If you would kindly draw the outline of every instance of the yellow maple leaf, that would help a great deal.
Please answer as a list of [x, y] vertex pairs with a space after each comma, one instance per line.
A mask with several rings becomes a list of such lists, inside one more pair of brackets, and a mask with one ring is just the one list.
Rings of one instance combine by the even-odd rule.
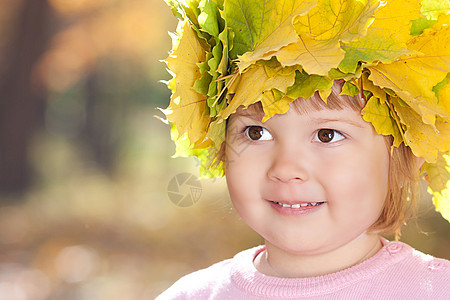
[[[259, 12], [260, 16], [253, 18], [260, 21], [257, 25], [258, 31], [252, 33], [250, 36], [252, 42], [251, 49], [239, 57], [238, 65], [241, 72], [254, 63], [259, 60], [264, 59], [269, 60], [271, 56], [267, 57], [266, 54], [270, 52], [275, 51], [286, 45], [293, 43], [297, 40], [297, 34], [292, 24], [292, 20], [295, 16], [307, 13], [312, 7], [316, 5], [317, 0], [284, 0], [282, 1], [264, 1], [264, 3], [258, 3], [257, 1], [247, 2], [254, 7], [249, 8], [250, 14], [255, 14]], [[227, 1], [226, 5], [230, 5]], [[248, 23], [246, 27], [250, 27]], [[245, 3], [240, 5], [245, 5]]]
[[366, 73], [364, 73], [360, 80], [363, 80], [363, 89], [369, 91], [383, 103], [387, 100], [386, 92], [381, 88], [380, 87], [373, 84], [368, 78], [368, 74]]
[[450, 180], [450, 155], [441, 153], [438, 157], [437, 161], [434, 163], [423, 163], [422, 169], [425, 173], [425, 179], [429, 184], [429, 188], [434, 192], [441, 192], [446, 189], [447, 185]]
[[369, 28], [367, 34], [372, 30], [370, 29], [382, 30], [389, 35], [389, 37], [405, 42], [410, 38], [411, 21], [421, 17], [420, 10], [420, 1], [416, 0], [389, 0], [375, 12], [374, 20], [373, 24]]
[[405, 139], [405, 144], [410, 147], [415, 156], [425, 158], [426, 161], [431, 163], [436, 162], [439, 152], [445, 153], [450, 151], [450, 123], [448, 119], [446, 120], [439, 117], [436, 118], [435, 126], [424, 123], [421, 116], [411, 108], [400, 103], [396, 98], [392, 97], [391, 100], [402, 124], [404, 124], [406, 128], [404, 135]]
[[409, 52], [406, 43], [411, 37], [410, 34], [411, 21], [420, 18], [420, 1], [416, 0], [391, 0], [384, 3], [386, 4], [375, 11], [374, 21], [368, 29], [366, 35], [357, 40], [342, 45], [342, 48], [346, 51], [346, 55], [339, 67], [343, 72], [353, 72], [357, 65], [358, 61], [364, 61], [368, 63], [375, 61], [380, 61], [384, 63], [389, 63], [401, 55]]
[[325, 76], [327, 75], [330, 69], [337, 67], [344, 56], [345, 52], [340, 47], [338, 40], [334, 40], [318, 41], [306, 36], [300, 36], [297, 42], [282, 48], [276, 52], [277, 60], [284, 66], [301, 65], [307, 73]]
[[302, 36], [309, 36], [316, 40], [332, 40], [349, 41], [357, 39], [365, 35], [367, 28], [373, 20], [373, 13], [380, 5], [380, 0], [319, 0], [318, 4], [306, 15], [302, 16], [296, 16], [294, 20], [294, 25], [298, 34]]
[[449, 182], [448, 180], [446, 189], [444, 190], [440, 193], [433, 193], [433, 203], [435, 207], [436, 211], [440, 212], [443, 218], [450, 222], [450, 180]]
[[[408, 47], [410, 50], [417, 51], [424, 55], [416, 55], [422, 62], [432, 64], [437, 69], [445, 72], [449, 72], [450, 66], [450, 29], [449, 25], [450, 21], [450, 15], [443, 15], [439, 17], [438, 22], [434, 24], [432, 28], [426, 29], [424, 31], [421, 35], [414, 37], [407, 42]], [[436, 57], [432, 57], [434, 53]]]
[[404, 42], [398, 39], [392, 38], [389, 35], [389, 31], [376, 29], [372, 29], [368, 35], [363, 37], [359, 40], [347, 43], [342, 43], [342, 49], [345, 50], [345, 56], [338, 66], [341, 71], [348, 73], [354, 73], [357, 67], [359, 62], [364, 62], [365, 67], [373, 64], [372, 62], [378, 62], [389, 63], [401, 55], [409, 52]]
[[450, 223], [450, 155], [446, 154], [440, 154], [437, 159], [436, 163], [431, 164], [429, 163], [425, 163], [422, 168], [426, 175], [426, 179], [429, 183], [428, 191], [433, 195], [433, 202], [437, 211], [439, 211], [445, 219], [447, 219]]
[[[295, 81], [295, 71], [293, 68], [291, 73], [286, 73], [282, 70], [280, 70], [280, 74], [272, 77], [268, 76], [264, 66], [258, 65], [254, 65], [246, 70], [240, 77], [240, 81], [229, 88], [235, 92], [235, 95], [227, 107], [218, 114], [223, 119], [228, 118], [232, 113], [236, 112], [237, 108], [242, 105], [246, 107], [261, 100], [265, 97], [270, 97], [270, 93], [266, 96], [264, 94], [273, 89], [276, 89], [284, 94], [288, 88], [293, 85]], [[271, 101], [275, 101], [274, 97]]]
[[418, 52], [414, 54], [404, 55], [395, 62], [388, 64], [379, 64], [368, 68], [371, 72], [369, 78], [374, 84], [384, 88], [389, 88], [396, 92], [398, 96], [417, 112], [421, 114], [424, 122], [433, 126], [436, 114], [447, 119], [450, 115], [447, 107], [438, 103], [446, 103], [449, 99], [442, 99], [439, 102], [432, 88], [444, 79], [450, 71], [450, 28], [447, 26], [443, 26], [437, 31], [435, 27], [425, 30], [423, 34], [410, 40], [408, 44], [409, 49]]
[[278, 100], [275, 100], [275, 98], [272, 91], [270, 91], [266, 94], [272, 95], [267, 97], [263, 97], [261, 101], [262, 107], [265, 114], [262, 120], [262, 122], [264, 122], [269, 119], [273, 116], [277, 114], [283, 114], [287, 112], [290, 108], [290, 104], [293, 100], [293, 99], [286, 96], [285, 96]]
[[175, 90], [172, 95], [169, 106], [162, 110], [169, 121], [176, 124], [178, 133], [176, 139], [183, 137], [185, 133], [192, 144], [197, 144], [202, 142], [206, 134], [206, 129], [209, 122], [209, 117], [204, 115], [206, 96], [200, 94], [193, 89], [194, 82], [202, 76], [196, 63], [204, 62], [206, 57], [205, 51], [195, 32], [187, 21], [179, 24], [177, 29], [178, 37], [174, 43], [174, 47], [173, 51], [166, 60], [167, 66], [174, 75], [172, 80], [175, 85]]
[[[406, 63], [402, 60], [388, 65], [381, 64], [368, 68], [371, 72], [369, 79], [375, 84], [384, 88], [389, 88], [396, 92], [404, 101], [422, 115], [423, 122], [430, 125], [434, 126], [436, 115], [446, 116], [448, 115], [438, 104], [438, 100], [430, 88], [439, 82], [434, 78], [445, 75], [444, 73], [431, 68], [420, 68], [421, 63], [418, 60], [415, 64], [412, 60]], [[408, 77], [417, 77], [413, 80], [408, 80]], [[423, 86], [420, 83], [422, 78], [424, 82]], [[429, 89], [425, 86], [431, 86]], [[418, 68], [421, 71], [417, 72]]]
[[212, 122], [211, 121], [207, 135], [208, 140], [212, 141], [211, 146], [211, 147], [215, 147], [214, 148], [217, 153], [220, 149], [222, 143], [224, 142], [225, 138], [226, 123], [223, 119], [219, 118], [218, 119]]
[[352, 0], [338, 1], [319, 0], [318, 5], [310, 10], [309, 14], [302, 16], [296, 16], [294, 19], [294, 25], [299, 37], [296, 43], [288, 45], [275, 52], [270, 54], [278, 59], [283, 66], [300, 64], [307, 73], [326, 76], [330, 70], [337, 67], [345, 56], [345, 52], [341, 48], [340, 42], [356, 39], [364, 35], [368, 26], [371, 23], [373, 11], [379, 6], [380, 1], [373, 0], [365, 1]]

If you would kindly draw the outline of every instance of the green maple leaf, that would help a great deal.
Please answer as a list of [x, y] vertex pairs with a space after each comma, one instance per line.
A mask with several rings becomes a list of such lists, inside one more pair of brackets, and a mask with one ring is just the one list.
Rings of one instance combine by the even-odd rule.
[[247, 52], [252, 51], [258, 48], [258, 52], [253, 55], [259, 57], [268, 52], [277, 50], [283, 46], [296, 41], [297, 39], [297, 34], [292, 24], [293, 17], [300, 14], [304, 14], [317, 3], [317, 0], [283, 0], [279, 1], [273, 0], [258, 0], [254, 1], [234, 0], [226, 0], [224, 3], [224, 10], [228, 24], [235, 34], [234, 43], [234, 47], [230, 54], [232, 59]]
[[394, 137], [394, 141], [393, 146], [398, 147], [403, 140], [402, 135], [394, 119], [387, 103], [386, 102], [382, 103], [380, 101], [377, 97], [374, 96], [370, 98], [362, 111], [363, 119], [372, 124], [378, 134], [387, 135], [391, 135]]

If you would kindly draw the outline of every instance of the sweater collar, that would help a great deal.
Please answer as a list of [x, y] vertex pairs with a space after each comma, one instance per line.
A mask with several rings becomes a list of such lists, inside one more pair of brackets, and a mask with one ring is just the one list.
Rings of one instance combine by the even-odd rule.
[[250, 293], [258, 296], [273, 297], [296, 297], [317, 296], [330, 293], [342, 289], [359, 281], [365, 280], [383, 271], [390, 266], [404, 259], [407, 255], [413, 251], [411, 247], [401, 242], [392, 242], [382, 239], [383, 247], [372, 257], [358, 264], [338, 272], [316, 277], [300, 278], [282, 278], [264, 275], [255, 268], [253, 261], [259, 253], [265, 250], [265, 246], [260, 246], [238, 253], [233, 259], [231, 274], [233, 282], [240, 288]]

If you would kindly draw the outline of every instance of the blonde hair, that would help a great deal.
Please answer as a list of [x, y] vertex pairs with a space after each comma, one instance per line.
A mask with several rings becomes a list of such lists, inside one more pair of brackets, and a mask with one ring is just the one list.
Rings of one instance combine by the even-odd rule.
[[[415, 216], [416, 212], [416, 202], [418, 194], [419, 184], [419, 167], [417, 164], [417, 159], [413, 154], [410, 148], [406, 146], [402, 143], [399, 147], [393, 147], [391, 152], [390, 159], [388, 193], [381, 213], [377, 221], [371, 226], [370, 231], [388, 234], [395, 234], [396, 239], [400, 238], [401, 231], [401, 227], [405, 224], [407, 220]], [[385, 136], [388, 145], [392, 145], [393, 140], [392, 136]]]
[[[389, 235], [394, 234], [396, 239], [400, 238], [401, 228], [407, 220], [415, 216], [416, 201], [418, 193], [419, 173], [419, 167], [417, 164], [417, 159], [413, 154], [410, 148], [403, 143], [398, 147], [393, 147], [393, 136], [384, 136], [387, 149], [390, 153], [388, 187], [387, 195], [381, 212], [377, 220], [368, 230], [370, 232]], [[291, 108], [301, 113], [306, 113], [323, 109], [341, 110], [347, 107], [356, 111], [361, 112], [365, 105], [366, 101], [361, 95], [352, 96], [348, 95], [341, 95], [342, 88], [342, 84], [335, 80], [331, 93], [328, 97], [326, 103], [321, 98], [318, 92], [308, 99], [299, 98], [292, 102]], [[263, 114], [262, 104], [258, 102], [248, 107], [249, 110], [253, 111], [257, 114]], [[219, 156], [219, 160], [224, 160], [225, 144], [223, 142]]]

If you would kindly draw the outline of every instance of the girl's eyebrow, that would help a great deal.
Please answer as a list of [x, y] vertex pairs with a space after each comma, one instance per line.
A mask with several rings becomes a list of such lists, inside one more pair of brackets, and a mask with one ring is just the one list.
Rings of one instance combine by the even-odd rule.
[[315, 120], [317, 124], [321, 123], [336, 122], [337, 122], [349, 124], [349, 125], [361, 128], [365, 128], [366, 127], [362, 124], [349, 119], [341, 118], [337, 119], [325, 118], [316, 118]]
[[263, 112], [255, 111], [250, 111], [246, 109], [247, 110], [240, 110], [235, 113], [235, 115], [240, 116], [253, 118], [258, 119], [258, 118], [262, 118], [264, 114]]

